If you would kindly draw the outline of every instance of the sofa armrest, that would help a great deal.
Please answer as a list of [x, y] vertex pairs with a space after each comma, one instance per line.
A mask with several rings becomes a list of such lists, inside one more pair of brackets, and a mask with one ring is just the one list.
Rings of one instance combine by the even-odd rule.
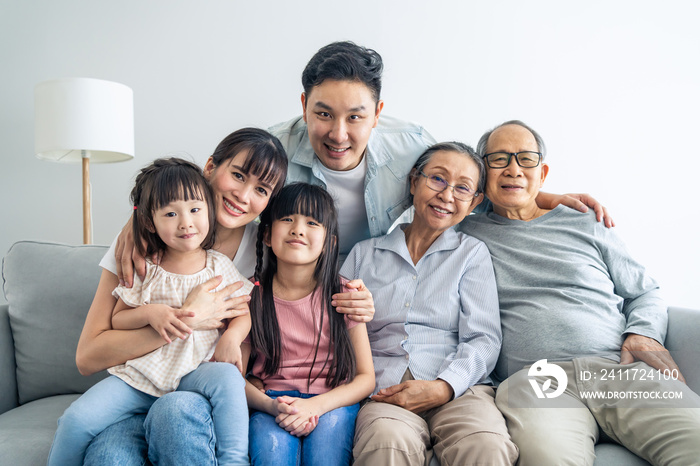
[[5, 412], [18, 406], [18, 395], [16, 375], [16, 369], [14, 345], [9, 319], [9, 307], [6, 303], [0, 306], [0, 414]]
[[669, 317], [668, 322], [668, 329], [665, 344], [666, 348], [670, 351], [674, 359], [679, 366], [683, 375], [686, 379], [688, 386], [697, 393], [700, 393], [700, 339], [698, 336], [700, 328], [700, 310], [675, 307], [669, 307], [668, 312]]

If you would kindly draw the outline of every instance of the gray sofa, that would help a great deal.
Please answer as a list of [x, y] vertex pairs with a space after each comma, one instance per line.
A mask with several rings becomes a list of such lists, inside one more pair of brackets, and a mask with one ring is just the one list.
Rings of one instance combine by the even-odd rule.
[[[72, 246], [40, 242], [23, 241], [14, 244], [4, 257], [2, 266], [3, 288], [8, 304], [0, 306], [0, 453], [0, 463], [15, 466], [45, 464], [58, 418], [69, 404], [94, 383], [104, 377], [105, 373], [82, 377], [74, 364], [77, 342], [100, 275], [98, 263], [107, 248], [100, 246]], [[684, 351], [673, 353], [691, 388], [700, 392], [700, 340], [697, 336], [700, 329], [700, 310], [670, 308], [667, 348]], [[596, 447], [596, 465], [643, 465], [647, 463], [620, 446], [610, 443], [602, 443]]]

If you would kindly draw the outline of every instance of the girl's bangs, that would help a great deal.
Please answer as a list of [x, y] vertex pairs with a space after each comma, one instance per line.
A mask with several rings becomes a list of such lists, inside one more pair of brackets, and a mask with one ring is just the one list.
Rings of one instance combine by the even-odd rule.
[[248, 148], [248, 153], [245, 162], [241, 168], [246, 173], [257, 177], [263, 182], [273, 188], [273, 192], [279, 192], [286, 176], [282, 176], [286, 173], [286, 167], [280, 167], [276, 157], [272, 154], [268, 145], [261, 147], [255, 147]]
[[301, 186], [297, 190], [295, 185], [288, 185], [284, 194], [276, 199], [272, 213], [272, 221], [277, 220], [284, 217], [292, 215], [300, 215], [310, 217], [327, 227], [327, 223], [332, 207], [328, 205], [324, 198], [314, 194], [313, 192], [306, 188]]
[[174, 201], [205, 200], [205, 195], [203, 191], [207, 189], [202, 177], [188, 170], [164, 170], [161, 176], [157, 177], [152, 195], [152, 206], [153, 210], [159, 209]]

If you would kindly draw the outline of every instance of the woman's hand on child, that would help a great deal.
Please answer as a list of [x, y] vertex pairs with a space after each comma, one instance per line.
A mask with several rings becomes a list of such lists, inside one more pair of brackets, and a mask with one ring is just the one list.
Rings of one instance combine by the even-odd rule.
[[133, 279], [134, 269], [141, 278], [145, 277], [146, 271], [146, 263], [144, 258], [135, 246], [133, 239], [132, 219], [131, 216], [118, 236], [115, 248], [115, 254], [117, 273], [120, 285], [130, 288], [133, 283]]
[[223, 320], [240, 316], [249, 313], [248, 304], [250, 296], [246, 295], [230, 298], [229, 297], [243, 286], [243, 282], [236, 282], [216, 292], [212, 291], [221, 283], [222, 277], [217, 276], [198, 286], [188, 295], [182, 307], [183, 310], [194, 312], [194, 317], [184, 318], [184, 322], [193, 330], [207, 330], [220, 328], [224, 325]]
[[227, 337], [226, 331], [221, 337], [216, 345], [213, 360], [219, 362], [231, 363], [235, 365], [243, 375], [242, 358], [240, 343], [233, 338]]
[[191, 317], [195, 314], [185, 310], [173, 308], [166, 306], [156, 306], [148, 312], [147, 317], [149, 325], [157, 331], [166, 342], [171, 343], [171, 335], [178, 338], [185, 339], [193, 332], [181, 319], [185, 317]]
[[353, 291], [333, 295], [331, 304], [336, 307], [336, 311], [347, 315], [349, 319], [359, 322], [368, 322], [372, 320], [375, 312], [373, 298], [371, 293], [365, 286], [361, 279], [356, 279], [348, 282], [345, 286]]
[[281, 413], [277, 415], [275, 419], [279, 426], [283, 428], [292, 435], [299, 437], [309, 435], [315, 428], [318, 424], [319, 414], [316, 405], [312, 399], [306, 399], [287, 396], [280, 396], [275, 400], [280, 405], [285, 405], [297, 409], [292, 413]]

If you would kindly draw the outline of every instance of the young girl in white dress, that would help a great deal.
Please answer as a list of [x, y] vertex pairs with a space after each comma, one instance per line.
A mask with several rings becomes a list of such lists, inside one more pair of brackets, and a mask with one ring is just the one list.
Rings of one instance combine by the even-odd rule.
[[[222, 336], [218, 330], [191, 331], [186, 322], [195, 315], [179, 310], [194, 287], [218, 275], [224, 277], [219, 288], [241, 280], [245, 284], [234, 296], [250, 293], [253, 285], [238, 272], [228, 257], [211, 249], [214, 243], [215, 215], [211, 190], [199, 167], [192, 163], [178, 158], [157, 159], [139, 173], [131, 193], [134, 237], [146, 257], [159, 257], [158, 265], [148, 260], [146, 277], [142, 280], [135, 276], [132, 288], [118, 286], [112, 294], [118, 299], [112, 314], [112, 328], [125, 330], [150, 326], [164, 338], [164, 346], [150, 353], [109, 369], [110, 376], [91, 388], [68, 408], [58, 422], [58, 428], [49, 457], [49, 465], [82, 465], [86, 448], [94, 437], [107, 427], [134, 414], [146, 412], [158, 397], [175, 390], [195, 391], [208, 398], [212, 406], [212, 415], [216, 437], [216, 456], [219, 464], [248, 464], [247, 445], [247, 407], [244, 390], [245, 383], [240, 371], [241, 361], [240, 344], [250, 330], [250, 318], [246, 315], [232, 319]], [[234, 364], [211, 362], [218, 341], [217, 355], [222, 349]]]

